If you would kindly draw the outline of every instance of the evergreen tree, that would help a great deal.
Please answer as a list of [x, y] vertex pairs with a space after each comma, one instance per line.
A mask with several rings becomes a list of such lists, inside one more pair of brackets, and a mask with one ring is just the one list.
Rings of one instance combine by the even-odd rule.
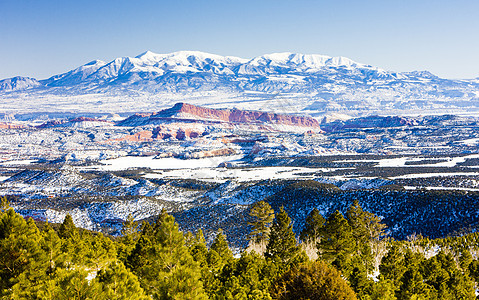
[[19, 277], [22, 273], [31, 271], [30, 276], [37, 278], [41, 278], [42, 274], [41, 267], [45, 260], [39, 244], [41, 240], [41, 236], [39, 231], [32, 219], [29, 219], [28, 223], [18, 214], [11, 208], [5, 212], [0, 214], [0, 293], [4, 293], [15, 284], [19, 281]]
[[7, 198], [6, 196], [0, 198], [0, 213], [3, 213], [9, 210], [10, 208], [10, 203]]
[[396, 294], [396, 295], [399, 300], [406, 299], [430, 299], [436, 296], [433, 289], [426, 282], [425, 284], [424, 278], [420, 270], [420, 266], [421, 262], [424, 258], [417, 253], [413, 253], [410, 249], [407, 249], [404, 258], [406, 269], [400, 280], [400, 287]]
[[[9, 298], [14, 298], [12, 299], [21, 298], [26, 299], [33, 298], [38, 289], [37, 284], [44, 281], [46, 278], [47, 263], [45, 254], [37, 244], [36, 246], [29, 246], [31, 261], [30, 262], [19, 275], [12, 278], [10, 283], [15, 283], [7, 293]], [[32, 239], [35, 243], [41, 243], [41, 235], [34, 221], [30, 218], [27, 222], [26, 226], [26, 230], [22, 236]], [[24, 248], [20, 251], [25, 251], [28, 249]]]
[[136, 222], [130, 213], [127, 218], [123, 224], [121, 232], [122, 235], [120, 239], [121, 243], [122, 244], [118, 244], [118, 256], [120, 260], [124, 262], [133, 249], [135, 244], [139, 237], [138, 226], [138, 222]]
[[399, 281], [406, 270], [406, 266], [404, 261], [404, 257], [398, 244], [394, 242], [389, 249], [386, 255], [382, 258], [381, 263], [379, 267], [380, 275], [380, 280], [391, 280], [395, 286], [399, 286]]
[[83, 234], [82, 239], [81, 247], [75, 248], [77, 256], [76, 261], [80, 262], [84, 265], [89, 267], [92, 266], [97, 269], [103, 267], [112, 261], [116, 260], [116, 255], [117, 253], [115, 245], [111, 239], [105, 236], [101, 233], [99, 233], [94, 235], [90, 234]]
[[40, 299], [62, 300], [79, 299], [103, 299], [99, 297], [102, 289], [96, 280], [89, 281], [88, 277], [90, 274], [84, 268], [75, 268], [73, 269], [57, 269], [55, 273], [50, 279], [43, 282], [38, 288], [35, 298]]
[[132, 299], [148, 299], [141, 288], [137, 277], [125, 268], [125, 266], [120, 262], [115, 262], [107, 266], [109, 267], [100, 271], [95, 279], [101, 288], [101, 292], [99, 296], [100, 299], [125, 299], [123, 300]]
[[252, 232], [250, 234], [250, 240], [254, 243], [265, 244], [268, 240], [271, 224], [274, 219], [274, 211], [268, 203], [264, 201], [260, 201], [253, 204], [249, 214], [252, 220], [247, 224], [253, 226]]
[[431, 289], [424, 281], [423, 277], [419, 270], [418, 265], [412, 264], [407, 266], [407, 270], [403, 275], [401, 279], [401, 283], [400, 288], [397, 294], [397, 298], [400, 300], [413, 299], [431, 299], [433, 296]]
[[60, 225], [58, 234], [60, 238], [65, 239], [71, 238], [73, 239], [77, 237], [78, 235], [78, 230], [74, 224], [73, 220], [70, 214], [67, 214], [64, 219], [63, 223]]
[[469, 275], [475, 282], [479, 282], [479, 260], [476, 259], [471, 262], [468, 267]]
[[351, 228], [353, 233], [354, 238], [359, 242], [366, 243], [371, 241], [378, 240], [384, 235], [385, 225], [381, 223], [381, 219], [377, 216], [372, 213], [363, 210], [356, 199], [346, 212], [346, 217]]
[[344, 265], [349, 260], [351, 255], [355, 249], [356, 244], [353, 235], [351, 228], [346, 220], [340, 212], [337, 210], [328, 217], [323, 231], [323, 235], [319, 244], [318, 243], [318, 248], [321, 252], [319, 254], [324, 260], [331, 262], [336, 261], [337, 264]]
[[217, 277], [220, 269], [223, 266], [221, 257], [219, 255], [216, 251], [212, 251], [208, 252], [208, 247], [207, 249], [205, 238], [201, 229], [197, 231], [195, 236], [190, 236], [189, 238], [188, 247], [190, 255], [193, 257], [194, 261], [198, 263], [201, 269], [201, 279], [206, 293], [211, 296], [217, 294], [217, 290], [219, 289]]
[[274, 221], [271, 230], [269, 242], [268, 243], [266, 249], [265, 257], [273, 259], [273, 260], [285, 265], [298, 259], [301, 261], [305, 260], [305, 255], [297, 244], [295, 235], [292, 229], [291, 220], [282, 206]]
[[437, 255], [423, 262], [421, 270], [424, 278], [424, 282], [426, 283], [434, 289], [438, 299], [474, 299], [475, 297], [474, 293], [473, 282], [458, 269], [455, 260], [451, 254], [446, 254], [441, 250]]
[[127, 216], [127, 218], [124, 223], [123, 221], [121, 233], [123, 237], [129, 237], [133, 239], [135, 241], [138, 236], [138, 222], [134, 221], [134, 218], [131, 213]]
[[320, 214], [317, 208], [314, 208], [307, 217], [306, 219], [304, 228], [300, 236], [301, 241], [305, 242], [310, 242], [317, 243], [321, 236], [324, 225], [326, 221], [324, 217]]
[[217, 234], [212, 244], [211, 243], [210, 251], [215, 251], [224, 262], [226, 262], [232, 259], [233, 259], [233, 254], [229, 247], [227, 242], [226, 237], [223, 233], [222, 229], [219, 229]]
[[370, 297], [371, 300], [396, 300], [395, 292], [396, 288], [392, 280], [381, 280], [378, 282], [373, 284], [372, 287], [372, 291]]
[[376, 253], [377, 251], [377, 247], [380, 240], [384, 235], [385, 225], [381, 223], [380, 218], [370, 212], [364, 211], [357, 200], [355, 200], [348, 210], [346, 214], [347, 219], [352, 231], [353, 236], [356, 242], [356, 251], [357, 255], [356, 259], [360, 259], [365, 266], [367, 271], [371, 271], [373, 268], [373, 248]]
[[52, 275], [57, 267], [65, 267], [64, 264], [65, 258], [65, 254], [61, 252], [61, 240], [55, 231], [51, 228], [48, 223], [44, 226], [42, 234], [43, 238], [41, 240], [40, 245], [42, 250], [45, 254], [47, 261], [47, 274]]
[[336, 270], [327, 266], [325, 262], [321, 261], [303, 264], [298, 268], [292, 268], [276, 280], [271, 292], [273, 299], [289, 300], [308, 299], [357, 299], [355, 293], [348, 285], [345, 280], [341, 278], [341, 274]]
[[216, 293], [214, 292], [218, 289], [219, 279], [221, 273], [225, 273], [224, 268], [232, 267], [225, 272], [231, 272], [233, 263], [233, 255], [231, 251], [228, 246], [228, 244], [222, 230], [220, 228], [213, 242], [207, 255], [207, 261], [208, 269], [207, 274], [203, 274], [203, 281], [205, 285], [206, 291], [211, 295]]
[[174, 218], [163, 210], [158, 219], [152, 231], [150, 226], [144, 226], [142, 233], [135, 247], [127, 260], [129, 268], [138, 276], [142, 287], [146, 293], [156, 299], [206, 299], [200, 279], [201, 273], [198, 264], [194, 261], [187, 248], [182, 234], [178, 229], [178, 225], [174, 222]]
[[468, 249], [464, 249], [461, 253], [460, 257], [459, 258], [459, 263], [462, 270], [465, 274], [469, 274], [469, 265], [472, 263], [473, 259], [473, 258], [470, 251]]
[[268, 291], [272, 284], [271, 280], [275, 277], [275, 269], [272, 270], [269, 263], [265, 259], [255, 252], [243, 253], [242, 255], [236, 264], [234, 273], [239, 279], [240, 285], [247, 288], [247, 294], [249, 299], [272, 299], [268, 292]]
[[189, 247], [189, 251], [195, 261], [199, 263], [201, 267], [203, 267], [207, 266], [207, 259], [208, 251], [205, 238], [201, 229], [199, 229], [196, 233], [195, 237], [193, 238], [190, 246]]
[[372, 287], [373, 283], [367, 276], [367, 272], [365, 266], [361, 265], [357, 265], [359, 266], [354, 267], [349, 278], [349, 282], [351, 287], [357, 295], [359, 299], [366, 299], [372, 292]]

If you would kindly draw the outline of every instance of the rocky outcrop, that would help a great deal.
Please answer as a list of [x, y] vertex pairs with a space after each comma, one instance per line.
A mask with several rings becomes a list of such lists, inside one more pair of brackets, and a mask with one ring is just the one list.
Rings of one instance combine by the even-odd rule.
[[112, 122], [105, 120], [93, 118], [85, 117], [79, 117], [69, 120], [69, 122], [101, 122], [105, 123], [112, 124]]
[[123, 136], [123, 137], [111, 140], [112, 141], [120, 141], [139, 142], [144, 142], [153, 141], [153, 135], [151, 131], [141, 131], [134, 134], [128, 135]]
[[385, 128], [392, 127], [411, 126], [415, 126], [419, 124], [418, 120], [413, 118], [398, 116], [369, 116], [367, 117], [357, 118], [344, 121], [339, 120], [321, 125], [322, 129], [328, 132], [332, 132], [345, 129], [366, 128]]
[[201, 151], [189, 153], [179, 155], [175, 156], [184, 159], [195, 159], [211, 157], [222, 156], [226, 156], [236, 154], [235, 150], [234, 150], [230, 148], [221, 148], [223, 149], [218, 149], [206, 151]]
[[63, 124], [67, 122], [66, 120], [51, 120], [53, 121], [48, 121], [36, 127], [39, 128], [50, 128], [55, 127], [59, 125]]
[[214, 109], [197, 106], [185, 103], [177, 103], [172, 107], [156, 113], [150, 114], [136, 114], [119, 123], [120, 126], [140, 126], [152, 124], [157, 124], [167, 120], [180, 120], [192, 122], [221, 122], [247, 124], [269, 124], [293, 126], [312, 127], [319, 127], [319, 122], [314, 118], [307, 116], [299, 116], [257, 111], [250, 111], [234, 109], [230, 110]]
[[25, 128], [27, 127], [21, 124], [17, 124], [7, 123], [2, 122], [1, 124], [0, 122], [0, 129], [20, 129]]
[[38, 128], [42, 128], [63, 127], [86, 127], [101, 126], [105, 126], [114, 125], [114, 123], [112, 122], [100, 119], [91, 118], [87, 117], [78, 117], [73, 119], [67, 120], [56, 120], [48, 121], [36, 127]]
[[169, 128], [165, 126], [159, 126], [151, 130], [145, 130], [137, 132], [133, 134], [128, 135], [118, 138], [109, 140], [109, 141], [120, 142], [118, 141], [141, 142], [148, 142], [156, 140], [161, 140], [171, 138], [176, 138], [177, 140], [194, 139], [198, 138], [204, 135], [204, 132], [200, 132], [189, 128]]

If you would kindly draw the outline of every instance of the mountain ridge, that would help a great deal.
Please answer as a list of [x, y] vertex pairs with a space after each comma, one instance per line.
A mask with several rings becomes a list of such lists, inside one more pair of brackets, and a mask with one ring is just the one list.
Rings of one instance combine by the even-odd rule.
[[197, 51], [180, 51], [167, 54], [158, 54], [148, 51], [134, 57], [121, 57], [108, 62], [95, 60], [72, 70], [43, 80], [25, 77], [17, 77], [0, 80], [0, 99], [13, 101], [0, 104], [0, 111], [44, 111], [55, 103], [55, 109], [62, 111], [67, 109], [83, 111], [134, 112], [148, 111], [150, 105], [168, 107], [177, 102], [183, 101], [202, 106], [238, 108], [268, 111], [291, 111], [316, 116], [329, 112], [339, 112], [357, 116], [376, 113], [401, 114], [408, 111], [415, 114], [419, 111], [458, 111], [469, 112], [479, 110], [479, 81], [443, 79], [427, 71], [393, 72], [342, 57], [334, 57], [316, 54], [304, 54], [287, 52], [267, 54], [248, 59], [231, 56], [223, 56]]
[[[100, 69], [105, 69], [96, 78], [101, 78], [107, 75], [118, 76], [121, 71], [125, 72], [138, 71], [162, 71], [172, 70], [180, 73], [190, 71], [202, 71], [214, 73], [220, 71], [212, 67], [220, 65], [231, 69], [235, 69], [237, 74], [246, 74], [247, 65], [253, 67], [265, 66], [270, 67], [286, 67], [289, 63], [297, 66], [303, 65], [307, 68], [319, 67], [361, 66], [381, 70], [364, 64], [358, 63], [348, 58], [340, 56], [334, 57], [316, 54], [307, 54], [284, 52], [267, 54], [248, 59], [231, 56], [222, 56], [199, 51], [179, 51], [167, 54], [158, 54], [150, 51], [146, 51], [134, 57], [119, 57], [107, 63], [100, 60], [94, 60], [70, 71], [52, 76], [46, 79], [39, 80], [34, 78], [31, 78], [47, 86], [63, 78], [82, 72], [87, 77], [94, 73]], [[186, 68], [173, 68], [172, 62], [176, 62], [176, 66], [186, 66]], [[189, 66], [197, 66], [197, 70], [190, 69]], [[204, 68], [204, 63], [209, 63], [211, 66]], [[12, 78], [0, 79], [0, 83], [4, 81]], [[15, 78], [30, 78], [28, 77], [16, 76]], [[156, 70], [147, 67], [153, 67], [158, 69]], [[244, 64], [244, 68], [240, 67]]]

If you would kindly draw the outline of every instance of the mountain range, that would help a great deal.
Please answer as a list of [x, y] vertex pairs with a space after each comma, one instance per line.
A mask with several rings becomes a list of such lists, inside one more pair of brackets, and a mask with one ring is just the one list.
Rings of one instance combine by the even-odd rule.
[[388, 71], [343, 57], [331, 57], [323, 55], [309, 55], [294, 53], [277, 53], [259, 56], [252, 59], [216, 55], [195, 51], [183, 51], [166, 54], [158, 54], [148, 51], [135, 57], [122, 57], [109, 62], [96, 60], [65, 73], [42, 80], [25, 77], [17, 77], [0, 80], [0, 111], [15, 113], [39, 111], [48, 112], [57, 111], [106, 112], [145, 112], [167, 107], [179, 101], [216, 108], [237, 108], [303, 114], [318, 116], [333, 112], [339, 112], [357, 116], [369, 114], [417, 114], [419, 110], [423, 113], [469, 113], [479, 110], [479, 79], [456, 80], [440, 78], [427, 71], [401, 72]]

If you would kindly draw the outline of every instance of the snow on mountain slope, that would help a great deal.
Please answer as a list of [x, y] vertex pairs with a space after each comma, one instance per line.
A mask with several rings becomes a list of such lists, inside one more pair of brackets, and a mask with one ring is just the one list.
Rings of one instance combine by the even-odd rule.
[[48, 86], [59, 86], [76, 84], [80, 84], [89, 77], [88, 76], [95, 72], [106, 64], [104, 61], [95, 60], [71, 71], [58, 75], [53, 76], [46, 80], [43, 80], [42, 83]]
[[216, 55], [197, 51], [181, 51], [168, 54], [158, 54], [148, 51], [135, 57], [121, 57], [110, 62], [94, 61], [69, 72], [38, 81], [30, 78], [17, 77], [0, 81], [0, 109], [7, 112], [42, 111], [125, 112], [141, 112], [161, 109], [180, 101], [198, 105], [271, 111], [306, 112], [314, 116], [337, 112], [359, 115], [375, 113], [394, 114], [446, 111], [450, 113], [479, 111], [479, 80], [452, 80], [440, 78], [426, 71], [400, 72], [391, 72], [342, 57], [332, 57], [321, 55], [308, 55], [296, 53], [276, 53], [259, 56], [252, 59]]
[[23, 90], [40, 86], [41, 84], [40, 82], [33, 78], [17, 76], [18, 77], [15, 77], [3, 80], [0, 80], [0, 91], [10, 92], [11, 91]]

